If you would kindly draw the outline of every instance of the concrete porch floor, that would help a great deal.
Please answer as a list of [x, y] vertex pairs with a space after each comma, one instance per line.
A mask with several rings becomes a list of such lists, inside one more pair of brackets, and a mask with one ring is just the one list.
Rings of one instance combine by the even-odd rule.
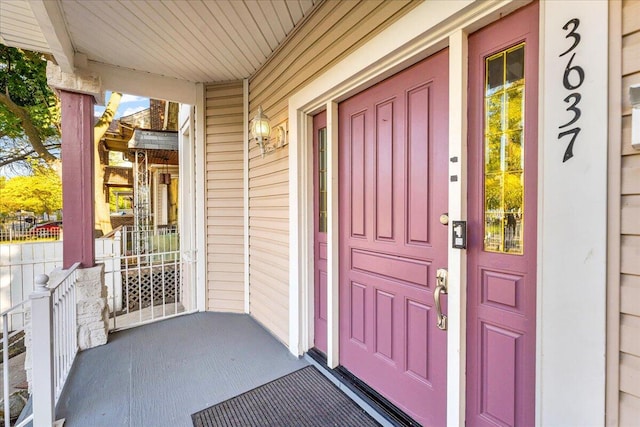
[[306, 361], [290, 354], [287, 348], [247, 315], [219, 313], [194, 313], [110, 334], [106, 345], [79, 353], [57, 407], [57, 419], [66, 418], [65, 427], [109, 426], [152, 427], [192, 426], [191, 414], [273, 380], [308, 365]]

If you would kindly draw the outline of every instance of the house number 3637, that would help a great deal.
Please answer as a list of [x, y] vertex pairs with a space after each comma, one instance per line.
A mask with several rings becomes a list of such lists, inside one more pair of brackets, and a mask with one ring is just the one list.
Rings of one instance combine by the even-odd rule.
[[577, 30], [581, 21], [577, 18], [573, 18], [566, 23], [562, 28], [567, 32], [565, 38], [573, 42], [564, 52], [559, 55], [560, 58], [564, 57], [568, 58], [564, 72], [563, 79], [563, 85], [566, 90], [571, 91], [564, 99], [565, 103], [569, 104], [566, 109], [572, 116], [569, 121], [559, 127], [560, 131], [558, 135], [558, 140], [567, 137], [571, 137], [564, 154], [563, 163], [573, 157], [573, 147], [582, 128], [578, 126], [581, 115], [581, 111], [578, 105], [580, 103], [582, 96], [578, 90], [582, 85], [585, 78], [585, 74], [584, 70], [581, 66], [574, 64], [575, 52], [581, 41], [581, 37]]

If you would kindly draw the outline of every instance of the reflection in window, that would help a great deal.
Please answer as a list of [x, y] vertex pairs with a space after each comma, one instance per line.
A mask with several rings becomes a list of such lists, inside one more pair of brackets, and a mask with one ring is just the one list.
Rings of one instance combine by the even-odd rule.
[[484, 251], [523, 254], [524, 198], [524, 76], [524, 43], [486, 58], [484, 159]]
[[326, 233], [327, 229], [327, 162], [326, 139], [326, 128], [319, 129], [318, 138], [318, 152], [319, 194], [319, 232]]

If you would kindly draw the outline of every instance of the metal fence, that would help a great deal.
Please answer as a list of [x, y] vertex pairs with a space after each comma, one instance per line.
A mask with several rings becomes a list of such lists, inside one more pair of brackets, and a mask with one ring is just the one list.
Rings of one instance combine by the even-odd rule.
[[515, 253], [520, 255], [523, 249], [522, 228], [523, 224], [521, 215], [517, 215], [511, 212], [493, 211], [487, 211], [485, 214], [485, 238], [484, 249], [490, 251]]
[[[177, 229], [172, 227], [159, 227], [142, 230], [124, 226], [109, 237], [95, 239], [96, 261], [104, 264], [111, 329], [126, 327], [162, 318], [183, 312], [190, 296], [189, 288], [185, 287], [193, 276], [194, 262], [189, 255], [180, 251], [180, 241]], [[5, 310], [26, 299], [33, 290], [33, 284], [38, 275], [48, 273], [54, 269], [62, 266], [62, 241], [0, 244], [0, 310]], [[17, 312], [8, 316], [10, 330], [21, 328], [25, 321]]]
[[61, 240], [63, 234], [62, 229], [58, 227], [54, 228], [43, 228], [21, 231], [11, 230], [13, 229], [4, 230], [0, 229], [0, 242], [15, 243], [22, 242], [45, 241]]
[[120, 290], [111, 294], [109, 304], [112, 308], [110, 316], [110, 329], [118, 329], [136, 325], [179, 314], [185, 310], [185, 285], [191, 283], [186, 280], [191, 276], [190, 271], [193, 267], [193, 262], [180, 251], [179, 233], [172, 227], [162, 227], [143, 229], [125, 226], [116, 238], [121, 240], [122, 255], [117, 259], [113, 257], [111, 269], [104, 269], [111, 280], [120, 280], [119, 284], [109, 282], [107, 287]]

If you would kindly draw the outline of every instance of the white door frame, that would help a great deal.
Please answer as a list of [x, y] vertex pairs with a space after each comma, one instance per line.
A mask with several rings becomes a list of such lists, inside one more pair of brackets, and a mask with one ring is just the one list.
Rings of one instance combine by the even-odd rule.
[[195, 106], [184, 104], [180, 106], [178, 135], [179, 141], [180, 188], [179, 195], [179, 227], [181, 235], [181, 254], [192, 266], [189, 271], [190, 281], [193, 285], [188, 296], [189, 311], [204, 311], [206, 307], [206, 234], [197, 230], [205, 230], [205, 193], [206, 181], [204, 177], [205, 165], [205, 138], [204, 85], [196, 84], [196, 102]]
[[[178, 220], [180, 235], [180, 258], [190, 266], [194, 260], [195, 246], [195, 203], [194, 190], [195, 184], [194, 157], [193, 116], [193, 107], [186, 105], [181, 105], [181, 111], [178, 134], [179, 150], [179, 181], [178, 204]], [[196, 308], [197, 302], [196, 282], [193, 277], [193, 269], [189, 268], [186, 274], [192, 284], [183, 290], [185, 301], [185, 309], [190, 312]]]
[[[467, 35], [523, 5], [529, 1], [464, 1], [455, 2], [424, 2], [289, 98], [289, 134], [290, 301], [289, 348], [297, 356], [313, 346], [313, 224], [314, 219], [311, 150], [312, 115], [326, 108], [329, 158], [328, 173], [332, 183], [328, 188], [328, 309], [328, 366], [333, 367], [339, 365], [337, 307], [338, 300], [337, 201], [337, 103], [447, 46], [450, 57], [450, 116], [449, 147], [450, 157], [458, 157], [458, 163], [449, 163], [449, 174], [458, 176], [458, 181], [449, 183], [449, 213], [451, 219], [466, 219], [466, 159]], [[558, 264], [551, 259], [563, 253], [576, 253], [575, 241], [551, 237], [563, 223], [558, 224], [558, 207], [568, 215], [580, 207], [591, 208], [593, 200], [601, 200], [603, 213], [606, 209], [606, 185], [596, 185], [587, 199], [572, 198], [573, 208], [549, 198], [548, 188], [543, 192], [544, 182], [557, 173], [558, 165], [544, 161], [556, 139], [557, 123], [545, 123], [542, 108], [551, 94], [545, 98], [545, 75], [557, 71], [543, 45], [548, 32], [557, 38], [557, 28], [549, 28], [547, 22], [562, 2], [540, 2], [540, 30], [539, 149], [538, 258], [536, 424], [566, 424], [567, 417], [577, 415], [566, 408], [589, 407], [581, 419], [597, 423], [599, 415], [604, 413], [604, 375], [605, 301], [603, 268], [605, 260], [598, 251], [589, 262], [596, 275], [587, 281], [596, 287], [602, 274], [602, 299], [598, 302], [599, 290], [590, 291], [587, 300], [596, 308], [598, 329], [577, 347], [595, 367], [579, 363], [584, 379], [575, 377], [570, 381], [558, 371], [572, 362], [557, 351], [543, 355], [542, 348], [566, 340], [567, 330], [553, 329], [567, 319], [562, 309], [549, 310], [553, 306], [550, 296], [564, 285], [545, 271], [545, 264]], [[449, 247], [449, 314], [447, 384], [447, 419], [450, 426], [464, 425], [465, 412], [466, 292], [466, 253]], [[605, 147], [603, 154], [596, 150], [587, 154], [597, 170], [597, 178], [606, 183], [606, 127], [603, 139], [597, 131], [590, 141]], [[601, 233], [607, 219], [597, 210], [593, 215], [587, 214], [589, 225], [596, 226], [598, 233], [577, 249], [595, 247], [606, 248], [606, 234]], [[570, 320], [570, 327], [584, 332], [582, 323], [593, 326], [594, 321], [586, 311], [575, 309]], [[595, 96], [601, 111], [603, 92], [606, 111], [606, 74], [601, 87], [595, 87]], [[573, 257], [568, 269], [578, 270], [577, 259]], [[606, 29], [608, 14], [599, 10]], [[586, 395], [594, 384], [597, 389], [591, 396]], [[554, 245], [542, 246], [551, 239]], [[603, 64], [607, 64], [605, 47]], [[563, 406], [565, 415], [558, 411]], [[550, 324], [553, 317], [558, 323]]]
[[[466, 34], [527, 3], [525, 2], [466, 2], [425, 2], [397, 21], [376, 37], [305, 87], [289, 99], [290, 149], [289, 153], [290, 241], [290, 351], [295, 354], [301, 354], [313, 346], [313, 180], [311, 174], [311, 116], [323, 109], [327, 110], [328, 175], [332, 183], [328, 187], [328, 336], [327, 363], [330, 368], [339, 365], [338, 285], [339, 269], [338, 238], [337, 103], [448, 46], [450, 58], [450, 76], [450, 156], [459, 156], [460, 162], [450, 165], [450, 173], [461, 178], [449, 186], [449, 216], [454, 219], [465, 219], [466, 209], [465, 173], [466, 131]], [[449, 425], [464, 425], [466, 324], [466, 255], [463, 251], [452, 249], [449, 244], [449, 313], [447, 387], [447, 417]]]

